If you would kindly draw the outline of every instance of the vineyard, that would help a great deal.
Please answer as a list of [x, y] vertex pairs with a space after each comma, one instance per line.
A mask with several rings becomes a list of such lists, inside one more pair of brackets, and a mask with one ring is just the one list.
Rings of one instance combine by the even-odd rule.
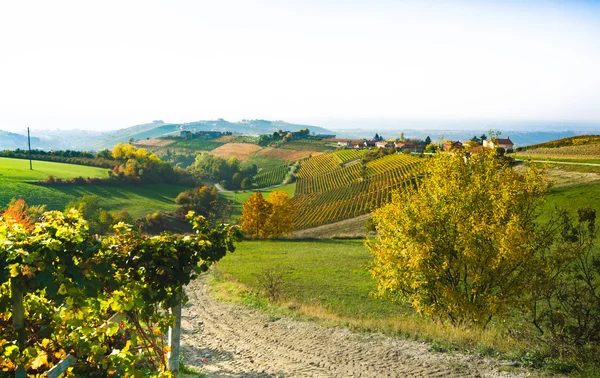
[[[394, 154], [363, 164], [358, 160], [362, 153], [344, 150], [338, 152], [316, 156], [303, 161], [297, 176], [296, 193], [292, 200], [295, 208], [295, 215], [294, 224], [297, 229], [307, 228], [351, 218], [367, 213], [389, 201], [393, 191], [400, 190], [414, 183], [414, 179], [419, 175], [422, 164], [421, 158], [400, 154]], [[342, 165], [350, 160], [350, 164]]]
[[217, 142], [213, 140], [201, 139], [188, 139], [178, 141], [174, 144], [171, 145], [171, 147], [186, 149], [198, 151], [210, 151], [215, 149], [225, 144], [221, 142]]
[[285, 178], [287, 173], [289, 172], [289, 168], [287, 164], [283, 164], [272, 168], [264, 169], [257, 174], [254, 178], [256, 185], [260, 188], [281, 184]]

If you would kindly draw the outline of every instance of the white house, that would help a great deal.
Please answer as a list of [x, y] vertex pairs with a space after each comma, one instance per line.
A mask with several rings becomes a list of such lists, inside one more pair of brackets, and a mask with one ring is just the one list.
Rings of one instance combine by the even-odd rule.
[[490, 140], [484, 140], [483, 143], [483, 147], [488, 148], [503, 148], [506, 150], [511, 150], [514, 148], [514, 144], [510, 139], [509, 137], [505, 138], [494, 138]]

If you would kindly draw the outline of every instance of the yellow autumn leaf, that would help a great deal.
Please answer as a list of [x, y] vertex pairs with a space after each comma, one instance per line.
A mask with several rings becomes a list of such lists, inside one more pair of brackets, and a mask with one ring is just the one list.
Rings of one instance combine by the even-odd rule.
[[32, 362], [31, 360], [31, 368], [35, 370], [48, 365], [47, 355], [45, 351], [40, 351], [40, 352]]

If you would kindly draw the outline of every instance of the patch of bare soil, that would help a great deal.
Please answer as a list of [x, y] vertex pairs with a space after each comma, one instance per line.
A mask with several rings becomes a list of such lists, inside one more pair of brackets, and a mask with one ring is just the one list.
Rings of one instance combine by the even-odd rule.
[[262, 147], [255, 144], [241, 143], [228, 143], [211, 151], [210, 153], [215, 156], [227, 159], [233, 157], [237, 158], [237, 159], [242, 161], [247, 159], [254, 155], [258, 151], [262, 150]]
[[320, 238], [363, 238], [371, 234], [366, 233], [365, 225], [371, 214], [366, 214], [357, 217], [333, 223], [306, 229], [297, 230], [290, 234], [287, 238], [293, 239]]
[[136, 141], [134, 144], [135, 146], [144, 147], [153, 147], [157, 148], [161, 147], [165, 147], [172, 144], [176, 142], [176, 141], [172, 139], [154, 138], [150, 138], [152, 139], [140, 140]]
[[287, 162], [291, 162], [310, 156], [315, 156], [323, 154], [322, 152], [311, 151], [303, 150], [291, 150], [279, 148], [268, 147], [257, 153], [257, 156], [261, 156], [268, 157], [285, 160]]
[[376, 334], [355, 333], [343, 328], [327, 328], [313, 322], [301, 321], [289, 318], [274, 319], [261, 312], [237, 305], [218, 301], [210, 297], [206, 283], [206, 276], [192, 282], [186, 289], [191, 301], [183, 309], [182, 330], [182, 351], [185, 363], [199, 369], [209, 377], [252, 378], [283, 377], [523, 377], [529, 375], [526, 371], [500, 373], [499, 369], [508, 364], [481, 357], [456, 353], [440, 353], [431, 351], [427, 344], [415, 341], [398, 339]]

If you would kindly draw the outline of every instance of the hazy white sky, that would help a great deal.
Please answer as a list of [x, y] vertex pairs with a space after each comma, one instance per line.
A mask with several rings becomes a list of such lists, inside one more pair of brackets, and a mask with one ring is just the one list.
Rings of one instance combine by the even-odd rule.
[[220, 118], [231, 120], [256, 118], [312, 121], [325, 118], [374, 118], [471, 119], [478, 118], [600, 121], [600, 1], [325, 1], [216, 1], [171, 0], [167, 1], [16, 1], [0, 0], [0, 130], [63, 128], [113, 129], [158, 119], [175, 122]]

